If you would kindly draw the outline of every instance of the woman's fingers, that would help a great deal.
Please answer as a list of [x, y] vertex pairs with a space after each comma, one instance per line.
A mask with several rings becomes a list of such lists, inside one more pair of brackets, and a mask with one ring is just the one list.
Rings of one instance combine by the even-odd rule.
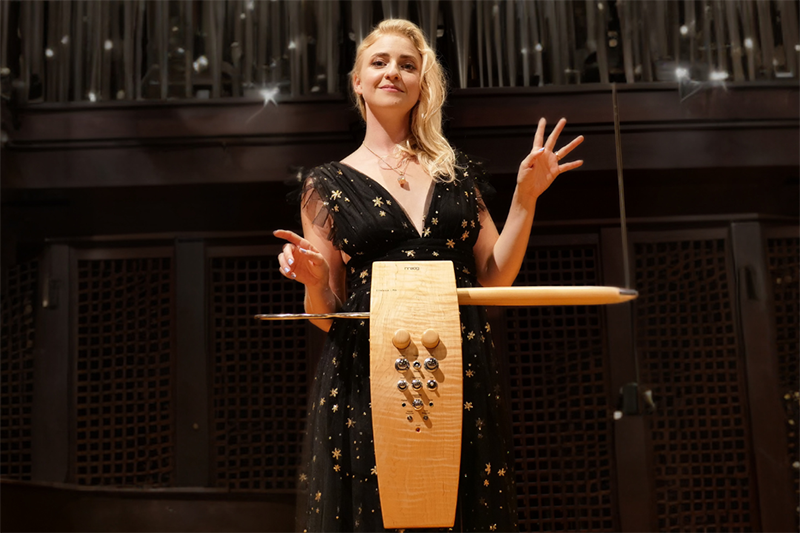
[[544, 138], [544, 134], [546, 125], [546, 121], [544, 118], [540, 118], [535, 135], [531, 153], [535, 153], [543, 146]]
[[292, 269], [287, 260], [284, 253], [278, 254], [278, 259], [280, 267], [279, 267], [282, 274], [286, 277], [292, 279], [296, 279], [296, 273]]
[[273, 231], [273, 235], [278, 238], [292, 242], [300, 241], [302, 237], [295, 233], [288, 230], [278, 229]]
[[318, 252], [313, 249], [309, 249], [299, 248], [298, 251], [309, 258], [311, 264], [315, 266], [320, 264], [325, 261], [324, 256]]
[[560, 165], [559, 166], [559, 174], [560, 174], [579, 167], [583, 165], [583, 160], [576, 160], [578, 161], [574, 161]]
[[540, 148], [535, 150], [528, 155], [521, 163], [520, 168], [528, 168], [532, 167], [538, 157], [544, 152], [544, 148]]
[[273, 235], [278, 238], [285, 240], [301, 248], [316, 250], [311, 243], [299, 235], [291, 231], [287, 230], [278, 229], [273, 232]]
[[290, 231], [282, 230], [276, 230], [273, 235], [291, 241], [284, 244], [282, 251], [278, 256], [280, 272], [286, 277], [305, 284], [314, 283], [326, 276], [327, 267], [326, 258], [305, 239]]
[[566, 120], [563, 118], [560, 119], [551, 133], [548, 137], [546, 142], [544, 145], [546, 148], [554, 152], [555, 145], [560, 134], [566, 124]]
[[584, 141], [584, 136], [579, 136], [574, 139], [568, 144], [554, 152], [559, 160], [563, 159], [573, 150]]
[[[535, 153], [541, 148], [543, 147], [555, 153], [555, 145], [566, 124], [566, 119], [562, 118], [559, 120], [545, 142], [544, 137], [546, 126], [546, 118], [541, 118], [538, 123], [532, 148], [531, 155]], [[570, 151], [584, 139], [580, 137], [581, 140], [577, 142], [574, 141], [568, 145]], [[559, 152], [559, 155], [565, 155], [569, 152], [564, 152], [562, 148]]]
[[284, 257], [288, 266], [290, 267], [295, 264], [294, 250], [298, 248], [294, 245], [288, 243], [283, 246], [283, 252], [282, 254]]

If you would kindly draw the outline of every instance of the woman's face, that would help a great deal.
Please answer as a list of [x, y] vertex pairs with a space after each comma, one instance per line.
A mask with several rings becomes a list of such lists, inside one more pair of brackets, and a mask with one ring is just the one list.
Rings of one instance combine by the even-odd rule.
[[416, 48], [408, 38], [390, 34], [381, 37], [364, 51], [361, 64], [353, 80], [354, 91], [363, 97], [367, 108], [374, 114], [390, 110], [405, 114], [409, 113], [419, 100], [422, 63], [421, 57]]

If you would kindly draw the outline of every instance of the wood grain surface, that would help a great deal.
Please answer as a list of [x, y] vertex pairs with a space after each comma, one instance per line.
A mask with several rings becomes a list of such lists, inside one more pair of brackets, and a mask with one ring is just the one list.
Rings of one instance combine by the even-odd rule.
[[502, 306], [541, 306], [564, 305], [597, 305], [621, 303], [637, 298], [637, 293], [633, 290], [599, 286], [542, 286], [540, 287], [489, 287], [461, 288], [457, 289], [458, 304], [463, 305]]
[[[372, 412], [377, 472], [384, 524], [387, 529], [396, 528], [448, 527], [454, 524], [457, 496], [461, 446], [462, 404], [462, 364], [460, 322], [453, 264], [448, 261], [426, 261], [422, 262], [377, 262], [373, 264], [370, 327], [371, 387]], [[408, 330], [411, 337], [411, 344], [401, 351], [392, 344], [392, 337], [398, 329]], [[421, 335], [429, 328], [438, 331], [440, 342], [434, 349], [424, 348]], [[408, 371], [400, 372], [395, 369], [395, 360], [406, 357], [411, 365]], [[431, 372], [425, 369], [424, 360], [432, 356], [439, 360], [439, 368]], [[414, 392], [410, 384], [414, 378], [422, 380], [423, 388]], [[404, 378], [410, 385], [406, 391], [398, 391], [397, 382]], [[422, 410], [415, 410], [411, 403], [418, 398], [425, 402]], [[434, 378], [439, 386], [430, 391], [425, 383]], [[422, 368], [413, 368], [416, 361]]]

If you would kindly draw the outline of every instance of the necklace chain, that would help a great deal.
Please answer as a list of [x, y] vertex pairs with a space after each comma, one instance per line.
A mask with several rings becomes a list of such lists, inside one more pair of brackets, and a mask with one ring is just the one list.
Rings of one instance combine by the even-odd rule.
[[398, 174], [397, 181], [402, 186], [406, 184], [407, 180], [405, 176], [410, 159], [408, 157], [404, 158], [404, 162], [397, 166], [393, 166], [389, 163], [381, 156], [368, 147], [365, 143], [361, 143], [365, 148], [379, 159], [391, 170]]

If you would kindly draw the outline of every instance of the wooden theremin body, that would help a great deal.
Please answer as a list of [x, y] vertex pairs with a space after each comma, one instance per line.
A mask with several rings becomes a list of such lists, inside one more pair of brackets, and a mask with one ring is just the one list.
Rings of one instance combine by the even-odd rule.
[[462, 368], [460, 319], [454, 272], [452, 262], [377, 262], [373, 264], [370, 313], [370, 378], [373, 433], [379, 489], [384, 525], [386, 529], [451, 527], [454, 523], [460, 467], [462, 412]]

